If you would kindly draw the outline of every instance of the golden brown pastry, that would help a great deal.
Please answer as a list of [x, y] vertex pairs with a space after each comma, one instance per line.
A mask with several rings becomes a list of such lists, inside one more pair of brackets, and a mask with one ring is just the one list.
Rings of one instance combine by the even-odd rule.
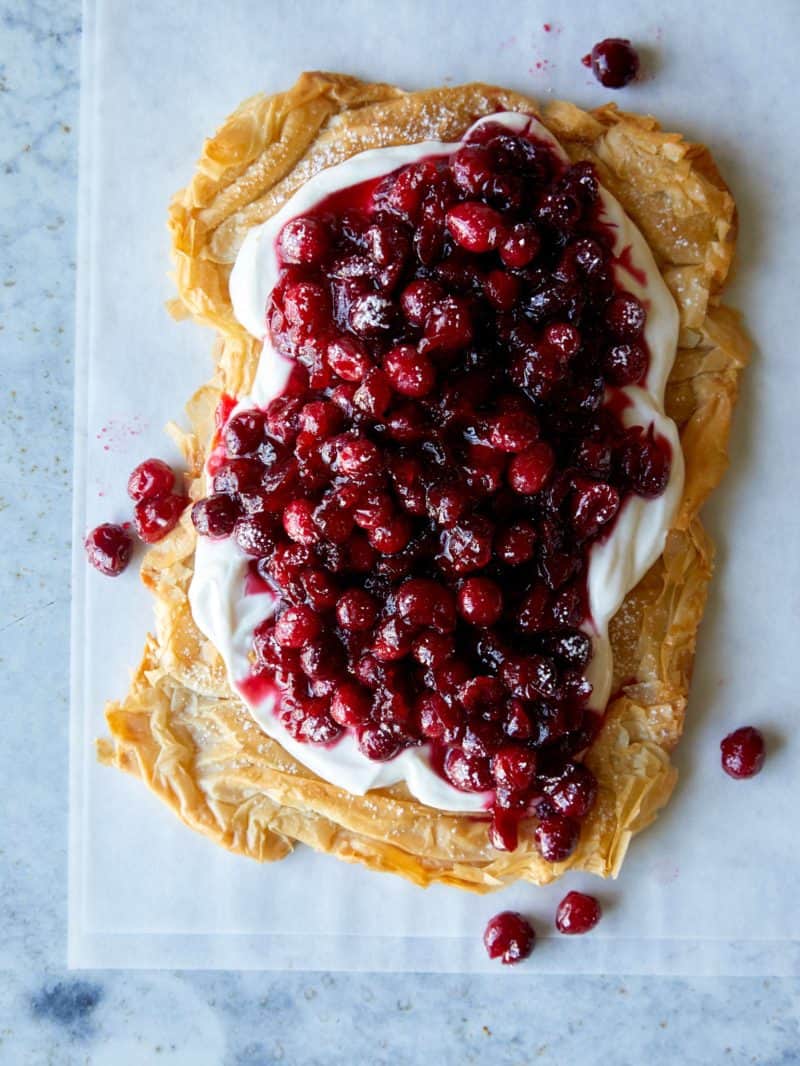
[[247, 231], [273, 214], [311, 175], [362, 150], [427, 140], [456, 141], [477, 117], [501, 110], [533, 113], [555, 134], [573, 160], [589, 160], [645, 236], [680, 310], [680, 345], [667, 388], [666, 410], [680, 428], [686, 471], [683, 498], [662, 556], [627, 597], [611, 626], [614, 666], [613, 698], [585, 761], [599, 780], [599, 799], [584, 824], [579, 846], [564, 863], [547, 863], [536, 850], [526, 822], [516, 851], [496, 851], [487, 839], [485, 822], [468, 815], [444, 813], [417, 802], [402, 784], [354, 796], [315, 776], [257, 728], [247, 709], [230, 690], [221, 658], [193, 623], [187, 597], [196, 537], [188, 512], [173, 533], [147, 553], [142, 577], [155, 596], [157, 623], [126, 699], [106, 708], [110, 738], [99, 741], [99, 759], [139, 776], [190, 826], [232, 850], [263, 861], [283, 858], [299, 842], [375, 869], [398, 873], [421, 885], [437, 881], [486, 892], [519, 878], [545, 884], [570, 868], [616, 877], [632, 835], [650, 823], [669, 797], [677, 778], [669, 756], [682, 731], [696, 638], [711, 573], [713, 550], [697, 514], [724, 471], [731, 414], [749, 346], [736, 313], [718, 303], [735, 247], [736, 207], [707, 149], [660, 130], [654, 119], [604, 107], [588, 113], [566, 102], [538, 103], [506, 89], [477, 84], [412, 93], [335, 74], [308, 73], [285, 93], [252, 96], [206, 141], [194, 177], [169, 208], [178, 296], [171, 310], [211, 326], [217, 332], [215, 377], [189, 401], [190, 433], [170, 427], [187, 460], [192, 499], [203, 496], [203, 463], [214, 429], [214, 413], [221, 394], [247, 395], [261, 348], [234, 317], [227, 288], [232, 264]]

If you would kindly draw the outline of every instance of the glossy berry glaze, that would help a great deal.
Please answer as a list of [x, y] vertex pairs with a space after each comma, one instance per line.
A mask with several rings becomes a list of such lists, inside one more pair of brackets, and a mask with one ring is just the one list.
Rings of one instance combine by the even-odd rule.
[[759, 730], [753, 727], [742, 727], [725, 737], [720, 745], [722, 767], [729, 776], [739, 779], [752, 777], [759, 773], [763, 767], [765, 756], [765, 745], [763, 736]]
[[598, 722], [586, 704], [592, 690], [583, 675], [593, 648], [587, 633], [586, 565], [591, 545], [607, 534], [628, 495], [659, 496], [668, 481], [671, 458], [668, 442], [640, 428], [622, 428], [623, 386], [645, 381], [649, 360], [643, 334], [646, 308], [615, 284], [611, 258], [613, 237], [600, 220], [597, 180], [590, 164], [565, 165], [547, 145], [489, 122], [451, 157], [434, 157], [341, 191], [283, 227], [276, 250], [282, 270], [266, 311], [272, 346], [294, 365], [284, 392], [266, 407], [232, 411], [226, 398], [209, 466], [213, 492], [192, 509], [198, 533], [214, 538], [233, 537], [276, 597], [276, 611], [254, 633], [251, 690], [276, 689], [283, 726], [298, 740], [331, 745], [348, 729], [367, 758], [387, 761], [409, 746], [427, 744], [432, 764], [456, 789], [489, 794], [493, 846], [514, 849], [519, 817], [538, 814], [537, 846], [553, 862], [569, 857], [597, 791], [593, 775], [578, 762]]
[[506, 911], [493, 916], [487, 924], [484, 934], [484, 945], [490, 958], [494, 959], [499, 958], [504, 965], [513, 965], [530, 956], [535, 945], [535, 931], [531, 924], [518, 912]]

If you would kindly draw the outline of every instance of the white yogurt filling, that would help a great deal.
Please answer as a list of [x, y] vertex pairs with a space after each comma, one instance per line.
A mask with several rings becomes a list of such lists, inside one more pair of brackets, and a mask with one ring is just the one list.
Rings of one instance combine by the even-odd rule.
[[[615, 198], [601, 186], [602, 220], [614, 230], [613, 257], [631, 264], [632, 272], [619, 262], [614, 266], [617, 284], [640, 299], [648, 310], [644, 334], [650, 353], [650, 367], [644, 387], [625, 388], [630, 404], [622, 415], [625, 426], [651, 426], [672, 445], [672, 466], [666, 491], [654, 500], [631, 495], [624, 503], [610, 535], [590, 549], [587, 580], [591, 620], [585, 627], [593, 642], [593, 655], [586, 674], [594, 689], [588, 705], [602, 713], [610, 695], [613, 661], [607, 626], [624, 599], [660, 555], [683, 491], [684, 463], [676, 425], [663, 411], [664, 389], [675, 358], [679, 327], [678, 309], [659, 272], [646, 241]], [[406, 749], [389, 762], [375, 762], [360, 753], [354, 735], [347, 731], [330, 748], [296, 741], [274, 714], [274, 696], [254, 701], [241, 687], [252, 669], [249, 657], [255, 627], [274, 611], [274, 597], [268, 593], [244, 593], [249, 561], [232, 538], [216, 541], [199, 536], [189, 597], [195, 623], [217, 648], [226, 665], [230, 681], [260, 727], [314, 774], [355, 795], [404, 781], [417, 800], [436, 809], [465, 812], [485, 810], [488, 794], [460, 792], [431, 767], [427, 745]], [[312, 177], [273, 217], [249, 232], [237, 256], [230, 280], [230, 293], [237, 320], [264, 345], [251, 394], [240, 399], [237, 409], [265, 405], [283, 391], [291, 364], [274, 350], [266, 333], [265, 310], [269, 294], [279, 278], [275, 242], [283, 223], [306, 212], [334, 191], [384, 175], [427, 156], [453, 154], [462, 143], [423, 142], [413, 145], [365, 151]], [[527, 129], [537, 138], [548, 142], [563, 160], [567, 157], [557, 140], [534, 117], [504, 112], [479, 120], [472, 129], [490, 121], [520, 132]]]

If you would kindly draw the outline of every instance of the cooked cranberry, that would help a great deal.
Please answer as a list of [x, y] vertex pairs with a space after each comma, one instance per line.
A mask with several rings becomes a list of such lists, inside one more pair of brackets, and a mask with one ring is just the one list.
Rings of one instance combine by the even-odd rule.
[[394, 303], [385, 296], [375, 293], [367, 293], [358, 297], [354, 300], [349, 313], [349, 324], [353, 331], [362, 338], [373, 338], [386, 333], [392, 326], [395, 316]]
[[487, 953], [491, 959], [500, 958], [502, 963], [508, 965], [515, 964], [531, 955], [535, 942], [535, 932], [531, 924], [518, 912], [504, 911], [494, 916], [487, 924], [483, 939]]
[[440, 565], [443, 563], [457, 573], [461, 574], [479, 570], [486, 566], [491, 558], [492, 548], [493, 526], [484, 518], [477, 515], [460, 521], [451, 527], [442, 531], [440, 542], [441, 546]]
[[301, 571], [300, 580], [309, 604], [315, 611], [320, 612], [333, 609], [336, 605], [341, 591], [339, 585], [325, 570], [318, 568], [309, 568]]
[[395, 514], [389, 521], [368, 531], [368, 538], [371, 545], [378, 551], [385, 555], [391, 555], [401, 551], [408, 543], [412, 534], [412, 527], [410, 521], [403, 514]]
[[200, 500], [193, 505], [191, 513], [192, 522], [200, 535], [215, 539], [221, 539], [230, 535], [239, 516], [239, 509], [235, 501], [231, 496], [223, 494], [216, 494]]
[[581, 540], [594, 536], [615, 517], [620, 506], [620, 496], [617, 490], [608, 484], [581, 479], [577, 482], [570, 501], [570, 518], [577, 536]]
[[524, 790], [529, 786], [536, 770], [536, 759], [535, 754], [525, 748], [512, 745], [507, 745], [497, 750], [492, 759], [492, 771], [494, 779], [498, 786], [505, 786], [513, 790]]
[[720, 745], [722, 767], [729, 776], [740, 779], [754, 776], [762, 769], [765, 756], [765, 746], [763, 736], [759, 730], [753, 727], [742, 727], [725, 737]]
[[130, 537], [121, 526], [109, 523], [97, 526], [86, 535], [84, 546], [88, 561], [95, 569], [108, 576], [117, 576], [123, 572], [129, 563], [132, 552], [132, 542]]
[[395, 757], [402, 748], [402, 742], [389, 726], [383, 725], [377, 726], [367, 726], [360, 729], [358, 733], [358, 745], [361, 752], [368, 758], [374, 761], [387, 761]]
[[328, 344], [327, 350], [327, 360], [334, 373], [345, 381], [360, 382], [371, 366], [371, 361], [364, 346], [353, 337], [342, 336]]
[[462, 585], [458, 594], [458, 609], [463, 618], [471, 624], [481, 626], [489, 626], [495, 624], [502, 614], [503, 604], [502, 592], [499, 586], [493, 581], [486, 578], [474, 577], [466, 580]]
[[551, 805], [560, 814], [579, 819], [584, 817], [594, 805], [597, 794], [597, 780], [588, 768], [580, 763], [569, 765], [561, 777], [549, 784], [546, 790]]
[[341, 472], [347, 476], [358, 480], [362, 480], [372, 474], [380, 473], [383, 465], [380, 450], [372, 441], [362, 437], [356, 437], [346, 441], [339, 450], [338, 461], [338, 466]]
[[458, 485], [435, 485], [429, 490], [427, 498], [428, 512], [437, 524], [446, 528], [453, 526], [466, 511], [468, 506], [469, 500], [466, 490]]
[[452, 167], [453, 179], [460, 188], [469, 195], [474, 195], [483, 191], [494, 175], [491, 158], [487, 149], [482, 146], [469, 145], [459, 149], [454, 156]]
[[434, 386], [436, 379], [435, 371], [429, 359], [410, 345], [403, 345], [390, 350], [385, 357], [384, 368], [389, 381], [395, 390], [404, 396], [419, 397], [427, 395]]
[[319, 219], [301, 216], [286, 223], [280, 232], [279, 241], [279, 251], [284, 262], [294, 264], [315, 265], [325, 258], [330, 246], [330, 235], [324, 223]]
[[646, 434], [637, 427], [628, 430], [620, 449], [618, 461], [623, 476], [628, 480], [633, 491], [645, 497], [654, 497], [660, 495], [665, 489], [669, 479], [671, 467], [669, 445], [662, 438], [656, 439], [652, 427]]
[[636, 384], [641, 384], [647, 374], [648, 366], [648, 358], [646, 353], [640, 345], [635, 343], [620, 343], [610, 348], [605, 357], [603, 365], [604, 371], [608, 379], [611, 383], [620, 387]]
[[353, 397], [353, 404], [362, 411], [378, 419], [382, 418], [389, 408], [392, 400], [392, 388], [387, 376], [382, 370], [372, 369], [367, 372], [360, 384]]
[[595, 897], [575, 891], [571, 891], [560, 902], [557, 909], [555, 923], [559, 933], [571, 935], [580, 935], [588, 932], [597, 925], [602, 915], [601, 907]]
[[422, 665], [431, 668], [440, 666], [454, 654], [454, 641], [452, 637], [444, 633], [426, 631], [415, 639], [412, 648], [413, 657]]
[[500, 247], [500, 256], [506, 267], [519, 269], [527, 267], [538, 255], [541, 245], [540, 235], [534, 226], [523, 223], [518, 223], [512, 227], [505, 237]]
[[510, 699], [508, 705], [506, 717], [504, 724], [504, 731], [509, 737], [519, 740], [526, 740], [532, 735], [532, 729], [530, 719], [524, 709], [522, 701], [518, 699]]
[[505, 452], [520, 452], [530, 448], [536, 443], [539, 433], [539, 426], [535, 416], [522, 412], [508, 412], [495, 417], [490, 428], [489, 439], [493, 447]]
[[580, 833], [578, 823], [570, 818], [559, 815], [555, 815], [540, 820], [534, 832], [534, 838], [536, 845], [545, 861], [557, 863], [566, 860], [573, 852], [577, 845]]
[[377, 616], [377, 604], [373, 597], [367, 592], [361, 589], [354, 588], [344, 592], [338, 602], [336, 609], [337, 621], [342, 628], [355, 632], [365, 631], [371, 628]]
[[452, 785], [462, 791], [482, 791], [491, 789], [493, 781], [489, 760], [485, 756], [469, 755], [459, 748], [449, 748], [444, 761], [444, 773]]
[[447, 214], [447, 226], [455, 241], [469, 252], [480, 254], [493, 250], [503, 237], [505, 229], [504, 221], [500, 213], [480, 202], [468, 201], [454, 206]]
[[229, 419], [223, 434], [226, 451], [230, 457], [241, 457], [254, 454], [262, 443], [264, 439], [266, 424], [265, 415], [257, 409], [243, 411]]
[[613, 333], [623, 341], [637, 341], [643, 332], [646, 318], [646, 312], [640, 301], [630, 294], [626, 293], [613, 297], [606, 310], [606, 320]]
[[174, 471], [168, 464], [159, 459], [151, 458], [138, 465], [129, 476], [127, 488], [129, 497], [135, 501], [155, 499], [169, 495], [172, 491], [175, 479]]
[[283, 647], [299, 649], [318, 636], [321, 630], [321, 622], [319, 617], [311, 608], [301, 605], [287, 608], [278, 618], [275, 624], [275, 640]]
[[341, 673], [343, 662], [343, 653], [340, 645], [327, 635], [308, 643], [304, 643], [300, 652], [300, 664], [307, 677], [317, 681], [324, 681], [337, 680]]
[[236, 542], [245, 554], [256, 557], [266, 556], [273, 550], [275, 543], [275, 521], [272, 516], [264, 513], [259, 513], [240, 518], [236, 521], [233, 532]]
[[334, 721], [345, 727], [357, 726], [365, 722], [369, 717], [371, 706], [371, 700], [369, 692], [360, 685], [354, 682], [345, 682], [337, 686], [331, 699], [330, 714]]
[[622, 88], [635, 79], [639, 70], [639, 58], [628, 39], [607, 38], [594, 45], [589, 56], [592, 72], [605, 88]]
[[148, 499], [144, 499], [137, 503], [134, 509], [134, 522], [136, 530], [140, 538], [147, 543], [154, 543], [160, 540], [170, 532], [178, 523], [188, 501], [185, 497], [174, 495], [168, 495]]
[[532, 559], [535, 551], [536, 537], [536, 527], [532, 522], [525, 520], [519, 520], [512, 523], [507, 527], [498, 531], [495, 540], [495, 551], [499, 560], [510, 566], [518, 566]]
[[456, 297], [447, 297], [435, 303], [425, 320], [424, 337], [420, 347], [420, 351], [431, 352], [437, 351], [449, 352], [456, 351], [466, 346], [471, 342], [473, 334], [473, 325], [468, 306], [463, 299]]
[[319, 332], [328, 324], [330, 311], [327, 293], [321, 285], [308, 281], [300, 281], [290, 287], [284, 295], [284, 312], [287, 323], [305, 335]]
[[493, 307], [500, 311], [510, 311], [516, 305], [520, 292], [520, 280], [512, 274], [500, 269], [496, 269], [489, 272], [483, 280], [483, 291]]
[[422, 579], [412, 579], [403, 583], [397, 593], [397, 610], [402, 618], [415, 626], [432, 628], [445, 633], [455, 628], [455, 606], [451, 592], [436, 581]]
[[435, 303], [439, 302], [446, 294], [442, 286], [435, 282], [427, 279], [418, 279], [411, 282], [404, 290], [400, 298], [400, 305], [405, 316], [412, 325], [423, 326]]
[[564, 361], [568, 361], [578, 352], [582, 341], [580, 333], [573, 325], [563, 322], [557, 322], [549, 324], [544, 331], [543, 338], [545, 344], [558, 353]]
[[555, 459], [552, 449], [546, 444], [541, 442], [514, 457], [509, 467], [508, 474], [508, 480], [510, 485], [516, 492], [527, 495], [535, 493], [542, 489], [546, 483], [552, 471]]
[[376, 658], [383, 662], [394, 662], [403, 658], [410, 652], [413, 640], [413, 628], [403, 619], [397, 616], [393, 616], [386, 619], [375, 629], [372, 650]]

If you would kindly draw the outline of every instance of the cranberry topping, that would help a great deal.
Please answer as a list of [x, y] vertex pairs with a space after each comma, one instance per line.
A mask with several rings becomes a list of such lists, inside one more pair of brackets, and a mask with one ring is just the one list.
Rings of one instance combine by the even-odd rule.
[[600, 904], [595, 897], [575, 891], [571, 891], [560, 902], [557, 909], [555, 922], [558, 931], [564, 934], [577, 935], [586, 933], [596, 926], [602, 915]]
[[158, 498], [170, 494], [173, 488], [175, 477], [174, 472], [168, 464], [159, 459], [151, 458], [138, 465], [130, 474], [127, 487], [128, 495], [136, 502]]
[[763, 767], [765, 756], [765, 745], [763, 736], [759, 730], [753, 727], [742, 727], [725, 737], [720, 744], [722, 767], [729, 776], [738, 779], [749, 778], [759, 773]]
[[122, 527], [115, 524], [105, 523], [91, 530], [85, 539], [84, 545], [89, 563], [96, 569], [107, 576], [117, 576], [123, 572], [129, 563], [132, 552], [132, 542], [130, 537]]
[[531, 924], [518, 912], [506, 911], [493, 916], [487, 924], [483, 938], [487, 953], [491, 959], [499, 958], [503, 964], [515, 964], [531, 955], [535, 942], [535, 931]]
[[514, 849], [523, 819], [534, 818], [536, 846], [548, 861], [563, 862], [577, 846], [581, 822], [596, 800], [597, 782], [579, 760], [592, 738], [597, 716], [589, 711], [586, 571], [591, 545], [608, 534], [629, 495], [656, 496], [668, 483], [670, 446], [651, 430], [623, 426], [624, 387], [644, 381], [649, 367], [645, 307], [615, 283], [612, 234], [602, 223], [596, 175], [588, 163], [564, 164], [547, 145], [488, 122], [450, 158], [434, 157], [338, 193], [283, 227], [277, 243], [280, 274], [266, 313], [273, 344], [294, 365], [288, 386], [266, 409], [220, 412], [211, 495], [192, 509], [195, 528], [206, 537], [232, 536], [275, 598], [275, 615], [257, 629], [253, 644], [258, 676], [279, 692], [278, 714], [296, 739], [329, 745], [348, 730], [366, 757], [386, 761], [411, 746], [427, 744], [431, 764], [458, 790], [491, 794], [490, 839], [496, 848]]
[[639, 71], [640, 62], [637, 52], [632, 48], [630, 40], [617, 38], [607, 38], [594, 45], [589, 56], [583, 58], [584, 65], [591, 66], [592, 72], [605, 88], [621, 88], [635, 79]]

